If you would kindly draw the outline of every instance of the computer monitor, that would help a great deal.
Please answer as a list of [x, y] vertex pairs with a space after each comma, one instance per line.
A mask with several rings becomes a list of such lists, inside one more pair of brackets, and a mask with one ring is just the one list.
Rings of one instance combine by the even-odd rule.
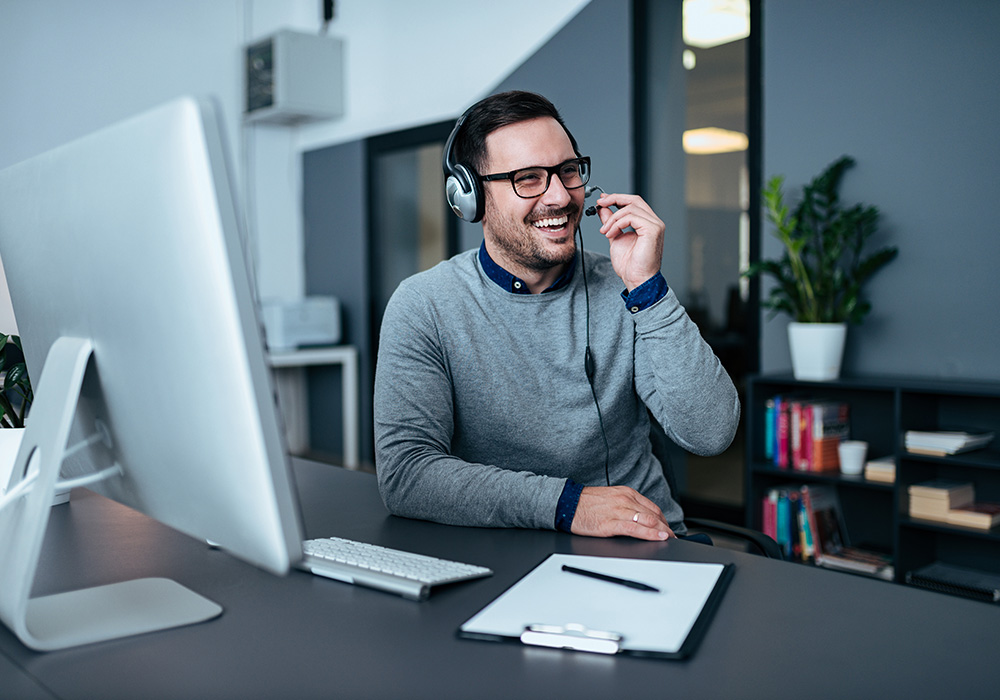
[[35, 394], [21, 448], [0, 512], [0, 617], [28, 646], [44, 651], [209, 619], [222, 608], [173, 582], [150, 578], [41, 598], [29, 598], [56, 484], [81, 484], [197, 538], [214, 541], [233, 554], [279, 575], [301, 558], [301, 526], [234, 201], [219, 110], [211, 101], [184, 97], [0, 172], [0, 252]]

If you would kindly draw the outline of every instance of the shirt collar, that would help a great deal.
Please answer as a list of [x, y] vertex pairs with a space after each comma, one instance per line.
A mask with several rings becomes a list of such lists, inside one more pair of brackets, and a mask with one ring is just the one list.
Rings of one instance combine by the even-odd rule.
[[[516, 294], [531, 294], [528, 286], [524, 281], [514, 276], [499, 265], [492, 259], [487, 251], [484, 240], [480, 247], [478, 256], [482, 269], [490, 279], [506, 291]], [[575, 268], [576, 253], [574, 253], [573, 262], [561, 276], [549, 287], [541, 293], [545, 293], [559, 290], [567, 286], [572, 280]]]

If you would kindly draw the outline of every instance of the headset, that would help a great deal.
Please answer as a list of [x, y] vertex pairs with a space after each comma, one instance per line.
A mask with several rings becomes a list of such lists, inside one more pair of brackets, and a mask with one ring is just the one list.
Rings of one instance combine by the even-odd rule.
[[484, 213], [484, 194], [481, 182], [475, 170], [466, 164], [455, 162], [453, 154], [453, 144], [461, 127], [469, 114], [468, 109], [457, 121], [445, 145], [443, 155], [443, 169], [447, 177], [445, 187], [447, 204], [460, 219], [473, 223], [480, 222]]
[[[454, 143], [461, 128], [475, 104], [459, 117], [444, 146], [442, 165], [446, 177], [445, 190], [447, 204], [459, 218], [470, 223], [478, 223], [484, 215], [485, 194], [477, 171], [468, 164], [456, 162], [454, 154]], [[605, 192], [599, 187], [590, 187], [585, 190], [585, 198], [589, 198], [596, 189]], [[570, 136], [576, 155], [580, 156], [574, 139]], [[587, 210], [587, 216], [596, 213], [596, 209], [592, 207]]]

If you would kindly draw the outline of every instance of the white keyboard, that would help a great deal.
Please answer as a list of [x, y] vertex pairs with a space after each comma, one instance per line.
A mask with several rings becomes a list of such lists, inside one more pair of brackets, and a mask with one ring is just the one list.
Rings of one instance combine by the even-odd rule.
[[492, 570], [482, 567], [335, 537], [307, 540], [303, 542], [303, 558], [300, 568], [325, 577], [395, 593], [412, 600], [426, 600], [432, 586], [484, 577], [493, 574]]

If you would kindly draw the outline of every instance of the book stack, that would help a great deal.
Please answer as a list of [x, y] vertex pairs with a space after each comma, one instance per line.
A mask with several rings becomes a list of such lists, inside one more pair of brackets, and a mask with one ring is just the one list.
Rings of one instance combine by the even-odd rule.
[[895, 483], [896, 466], [894, 457], [890, 456], [868, 461], [865, 466], [864, 475], [867, 480], [889, 483]]
[[776, 541], [788, 560], [810, 562], [822, 567], [856, 572], [890, 580], [895, 576], [892, 562], [887, 556], [850, 546], [836, 490], [829, 486], [805, 485], [771, 489], [763, 500], [762, 531]]
[[839, 502], [835, 501], [836, 493], [822, 487], [789, 486], [771, 489], [763, 501], [762, 531], [777, 542], [787, 560], [810, 562], [815, 561], [816, 552], [825, 546], [830, 549], [842, 546]]
[[978, 502], [962, 507], [949, 510], [947, 523], [951, 524], [979, 529], [988, 530], [1000, 523], [1000, 504], [994, 503]]
[[909, 503], [909, 513], [911, 517], [920, 519], [948, 523], [949, 511], [971, 505], [974, 501], [974, 488], [972, 483], [943, 479], [935, 479], [908, 486]]
[[994, 439], [994, 432], [971, 433], [960, 431], [920, 431], [910, 430], [905, 433], [905, 445], [908, 452], [937, 456], [943, 456], [952, 455], [977, 449], [984, 447]]
[[1000, 524], [1000, 503], [976, 502], [973, 483], [941, 479], [935, 479], [909, 486], [909, 512], [911, 517], [984, 530], [988, 530]]
[[838, 443], [849, 436], [849, 404], [837, 401], [804, 398], [799, 396], [775, 396], [767, 401], [765, 407], [765, 456], [780, 468], [789, 468], [801, 471], [825, 472], [839, 470]]

